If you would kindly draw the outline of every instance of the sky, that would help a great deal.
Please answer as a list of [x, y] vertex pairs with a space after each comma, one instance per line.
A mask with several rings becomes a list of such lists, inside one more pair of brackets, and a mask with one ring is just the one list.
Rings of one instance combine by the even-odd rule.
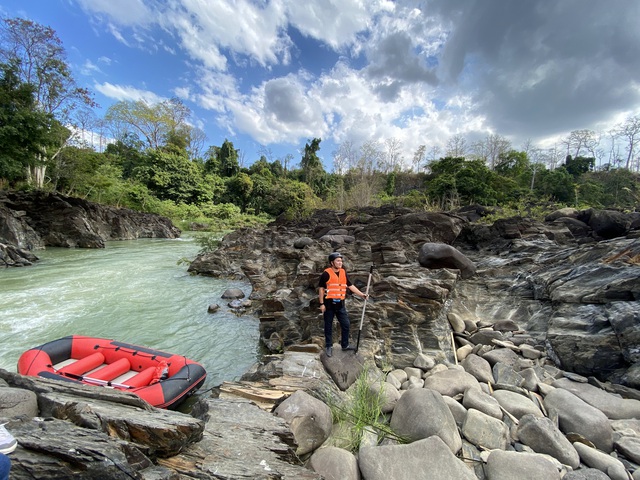
[[53, 28], [63, 43], [77, 83], [93, 92], [101, 117], [110, 105], [123, 100], [161, 101], [177, 96], [193, 113], [192, 123], [207, 133], [207, 145], [222, 145], [225, 139], [231, 140], [247, 167], [265, 153], [270, 162], [291, 153], [298, 163], [305, 144], [314, 138], [322, 138], [319, 154], [329, 171], [337, 146], [349, 142], [357, 147], [368, 142], [399, 142], [407, 166], [420, 145], [444, 149], [451, 136], [462, 135], [469, 143], [495, 133], [507, 138], [517, 150], [528, 141], [539, 147], [549, 147], [575, 130], [588, 129], [602, 133], [640, 112], [640, 0], [304, 0], [0, 0], [0, 16], [25, 18]]

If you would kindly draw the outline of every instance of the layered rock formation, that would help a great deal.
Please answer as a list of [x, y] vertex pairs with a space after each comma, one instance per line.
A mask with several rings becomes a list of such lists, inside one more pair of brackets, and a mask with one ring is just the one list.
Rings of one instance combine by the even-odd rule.
[[38, 259], [34, 251], [48, 246], [59, 247], [103, 248], [107, 240], [130, 240], [140, 238], [177, 238], [181, 233], [167, 218], [126, 209], [120, 209], [90, 202], [77, 198], [41, 192], [0, 192], [0, 266], [29, 266]]
[[[357, 287], [364, 290], [371, 265], [375, 264], [371, 296], [366, 308], [361, 348], [377, 359], [379, 365], [410, 366], [418, 353], [433, 353], [438, 359], [453, 361], [452, 332], [473, 331], [486, 324], [498, 324], [494, 339], [507, 338], [510, 330], [526, 330], [529, 335], [522, 341], [531, 346], [542, 346], [560, 368], [638, 387], [640, 331], [640, 245], [637, 215], [612, 212], [562, 210], [543, 223], [521, 218], [504, 219], [491, 224], [473, 222], [484, 212], [478, 208], [450, 214], [411, 211], [406, 209], [387, 207], [344, 214], [325, 210], [302, 222], [277, 222], [262, 230], [241, 230], [225, 236], [216, 252], [199, 257], [191, 264], [190, 272], [221, 277], [247, 277], [253, 285], [252, 299], [260, 317], [262, 342], [274, 353], [296, 343], [323, 343], [322, 322], [318, 309], [316, 289], [318, 277], [327, 264], [327, 254], [338, 249], [345, 257], [346, 268]], [[355, 298], [347, 299], [354, 333], [358, 329], [362, 304]], [[615, 234], [625, 235], [611, 239], [603, 238]], [[510, 327], [502, 332], [500, 322]], [[458, 322], [451, 329], [449, 320]]]

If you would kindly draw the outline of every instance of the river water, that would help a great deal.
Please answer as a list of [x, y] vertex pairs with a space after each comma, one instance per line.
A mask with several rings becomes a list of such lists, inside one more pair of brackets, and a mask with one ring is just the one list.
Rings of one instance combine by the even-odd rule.
[[[179, 239], [144, 239], [133, 241], [108, 242], [105, 249], [73, 249], [51, 248], [34, 252], [41, 259], [32, 267], [0, 269], [0, 368], [15, 372], [18, 358], [25, 350], [61, 337], [74, 334], [114, 339], [182, 355], [201, 363], [207, 371], [207, 380], [201, 392], [226, 380], [238, 379], [259, 358], [258, 339], [258, 320], [250, 316], [237, 316], [227, 306], [228, 301], [220, 298], [226, 288], [241, 288], [247, 297], [252, 292], [248, 282], [223, 280], [187, 274], [187, 264], [177, 265], [181, 258], [194, 259], [200, 248], [188, 233]], [[207, 312], [209, 304], [219, 304], [221, 308], [214, 315]]]

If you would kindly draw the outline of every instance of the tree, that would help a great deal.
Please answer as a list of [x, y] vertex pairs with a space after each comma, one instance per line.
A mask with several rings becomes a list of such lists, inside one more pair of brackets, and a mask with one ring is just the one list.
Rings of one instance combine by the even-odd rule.
[[460, 134], [456, 134], [451, 137], [447, 143], [445, 151], [445, 156], [450, 157], [464, 157], [467, 153], [467, 144], [465, 138]]
[[567, 155], [571, 155], [574, 157], [580, 156], [581, 151], [585, 150], [594, 157], [596, 156], [595, 150], [599, 144], [599, 139], [595, 131], [584, 129], [582, 130], [575, 130], [571, 132], [567, 138], [562, 141], [566, 146]]
[[[2, 20], [0, 35], [0, 61], [17, 65], [17, 74], [22, 82], [33, 85], [36, 105], [37, 109], [56, 118], [60, 126], [69, 125], [71, 112], [81, 105], [96, 106], [88, 90], [77, 86], [65, 58], [65, 52], [61, 42], [54, 30], [31, 21], [16, 18]], [[47, 163], [53, 161], [72, 135], [68, 134], [60, 146], [56, 141], [42, 145], [39, 161], [32, 165], [28, 177], [39, 189], [43, 186]], [[57, 134], [63, 130], [59, 128], [53, 137], [62, 138]]]
[[472, 145], [472, 151], [477, 158], [481, 159], [487, 163], [491, 169], [494, 169], [500, 158], [500, 156], [506, 154], [511, 148], [511, 144], [509, 140], [497, 134], [489, 134], [486, 138]]
[[382, 163], [383, 168], [382, 169], [383, 173], [387, 173], [401, 171], [403, 163], [402, 150], [402, 142], [395, 138], [390, 138], [385, 141], [385, 146], [384, 159]]
[[114, 128], [119, 138], [126, 132], [134, 133], [146, 141], [147, 147], [151, 149], [157, 149], [168, 144], [176, 145], [181, 150], [185, 150], [190, 143], [192, 127], [187, 123], [191, 114], [190, 110], [177, 97], [154, 104], [150, 104], [143, 100], [133, 101], [121, 101], [114, 104], [108, 109], [105, 118]]
[[303, 179], [312, 189], [316, 195], [323, 196], [326, 191], [326, 173], [320, 159], [317, 154], [320, 149], [321, 138], [315, 138], [305, 144], [303, 156], [300, 163], [303, 175]]
[[337, 149], [332, 154], [333, 158], [334, 172], [340, 175], [344, 175], [348, 170], [355, 167], [357, 152], [352, 141], [348, 140], [338, 145]]
[[240, 165], [238, 159], [239, 152], [234, 147], [233, 143], [225, 139], [221, 147], [216, 151], [216, 155], [220, 170], [220, 175], [223, 177], [232, 177], [238, 174], [240, 170]]
[[412, 166], [414, 172], [419, 173], [424, 167], [423, 163], [426, 157], [426, 145], [422, 144], [417, 149], [413, 156]]
[[614, 136], [620, 138], [626, 139], [627, 143], [626, 147], [627, 155], [625, 167], [626, 169], [630, 169], [632, 159], [637, 149], [640, 138], [640, 115], [635, 115], [637, 116], [628, 117], [625, 122], [614, 129]]
[[593, 169], [595, 164], [595, 158], [591, 157], [578, 157], [572, 158], [572, 156], [568, 155], [565, 162], [564, 166], [567, 172], [574, 176], [576, 178], [585, 173]]
[[144, 165], [135, 169], [134, 176], [143, 183], [161, 200], [171, 200], [176, 203], [197, 204], [213, 201], [213, 193], [210, 185], [205, 182], [203, 174], [198, 164], [189, 160], [186, 154], [181, 154], [159, 150], [150, 150], [145, 154], [146, 160]]
[[36, 108], [34, 93], [35, 89], [32, 85], [21, 82], [17, 74], [17, 67], [3, 64], [0, 67], [2, 71], [2, 77], [0, 81], [0, 177], [11, 182], [25, 178], [25, 173], [29, 167], [35, 167], [41, 153], [43, 146], [47, 144], [49, 131], [52, 121], [52, 116]]

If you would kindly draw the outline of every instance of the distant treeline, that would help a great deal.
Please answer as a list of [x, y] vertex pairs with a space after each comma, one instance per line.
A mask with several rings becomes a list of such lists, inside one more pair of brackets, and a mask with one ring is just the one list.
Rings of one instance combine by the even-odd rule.
[[409, 162], [402, 156], [402, 145], [395, 138], [356, 146], [346, 141], [332, 153], [334, 172], [327, 172], [318, 154], [321, 138], [309, 139], [300, 154], [275, 159], [268, 148], [262, 148], [249, 167], [246, 156], [227, 139], [221, 145], [205, 148], [206, 136], [193, 123], [190, 110], [178, 98], [151, 104], [141, 101], [120, 101], [109, 107], [104, 118], [97, 118], [91, 92], [76, 85], [65, 59], [62, 44], [52, 29], [24, 19], [3, 19], [0, 34], [0, 189], [42, 189], [85, 198], [93, 201], [166, 215], [178, 222], [199, 222], [217, 229], [269, 219], [281, 215], [302, 218], [318, 207], [343, 209], [388, 203], [427, 209], [450, 209], [474, 203], [522, 210], [523, 205], [548, 202], [563, 205], [634, 209], [639, 206], [637, 141], [640, 136], [640, 117], [631, 117], [609, 134], [611, 146], [607, 155], [600, 147], [597, 133], [587, 130], [574, 130], [562, 143], [563, 149], [513, 148], [507, 139], [496, 134], [467, 146], [464, 136], [453, 136], [443, 151], [420, 145]]

